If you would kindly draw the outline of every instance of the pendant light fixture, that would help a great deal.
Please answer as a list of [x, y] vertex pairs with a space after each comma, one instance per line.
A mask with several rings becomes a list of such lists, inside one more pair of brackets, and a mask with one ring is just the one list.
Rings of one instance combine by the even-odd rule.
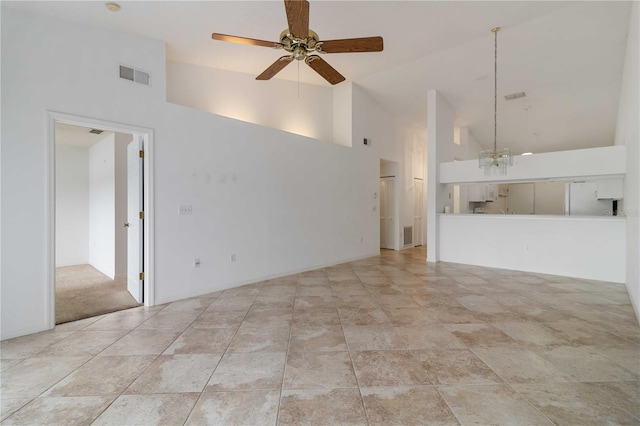
[[497, 145], [497, 34], [501, 28], [497, 27], [491, 30], [494, 34], [494, 133], [493, 150], [484, 150], [479, 153], [479, 167], [484, 169], [484, 174], [488, 176], [493, 175], [507, 175], [507, 167], [513, 165], [513, 156], [510, 148], [504, 148], [498, 152]]

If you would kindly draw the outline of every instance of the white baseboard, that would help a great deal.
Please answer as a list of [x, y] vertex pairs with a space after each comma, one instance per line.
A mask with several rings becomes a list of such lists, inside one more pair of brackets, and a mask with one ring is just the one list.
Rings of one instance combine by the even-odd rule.
[[188, 294], [180, 299], [168, 300], [156, 300], [155, 305], [174, 302], [175, 301], [200, 296], [214, 292], [222, 291], [246, 285], [283, 277], [310, 271], [365, 259], [378, 256], [380, 255], [380, 251], [356, 257], [344, 259], [338, 261], [321, 264], [274, 274], [251, 278], [246, 280], [232, 282], [224, 284], [222, 288], [210, 289], [206, 291], [200, 291]]

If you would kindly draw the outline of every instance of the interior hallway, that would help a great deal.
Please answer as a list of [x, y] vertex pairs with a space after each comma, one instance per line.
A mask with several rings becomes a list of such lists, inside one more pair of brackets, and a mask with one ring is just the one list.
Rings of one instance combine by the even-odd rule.
[[155, 424], [441, 424], [640, 424], [640, 329], [623, 285], [446, 263], [426, 265], [424, 248], [399, 252], [385, 251], [378, 257], [263, 282], [151, 308], [141, 307], [57, 326], [55, 330], [2, 342], [2, 416], [6, 424], [62, 423], [112, 425]]

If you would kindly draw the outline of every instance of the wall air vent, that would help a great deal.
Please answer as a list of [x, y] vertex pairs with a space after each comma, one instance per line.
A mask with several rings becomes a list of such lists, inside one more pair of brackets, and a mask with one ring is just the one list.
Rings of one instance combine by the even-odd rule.
[[505, 100], [511, 100], [521, 98], [526, 96], [525, 92], [520, 92], [511, 94], [505, 96]]
[[411, 226], [405, 226], [403, 229], [403, 235], [404, 237], [403, 246], [409, 246], [413, 244], [413, 227]]
[[119, 74], [120, 78], [128, 80], [134, 82], [146, 85], [150, 85], [150, 74], [146, 72], [126, 66], [120, 64], [119, 70]]
[[104, 131], [97, 129], [91, 129], [90, 128], [89, 133], [94, 134], [98, 134], [98, 135], [104, 132]]

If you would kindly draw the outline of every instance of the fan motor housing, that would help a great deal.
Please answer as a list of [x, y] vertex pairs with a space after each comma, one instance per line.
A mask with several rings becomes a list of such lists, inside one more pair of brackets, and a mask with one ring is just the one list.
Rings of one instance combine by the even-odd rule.
[[319, 37], [314, 31], [310, 30], [308, 38], [304, 39], [300, 39], [292, 36], [287, 28], [280, 34], [280, 44], [284, 50], [293, 54], [293, 58], [297, 60], [304, 60], [308, 54], [316, 51], [320, 52], [319, 48], [322, 43], [318, 43]]

